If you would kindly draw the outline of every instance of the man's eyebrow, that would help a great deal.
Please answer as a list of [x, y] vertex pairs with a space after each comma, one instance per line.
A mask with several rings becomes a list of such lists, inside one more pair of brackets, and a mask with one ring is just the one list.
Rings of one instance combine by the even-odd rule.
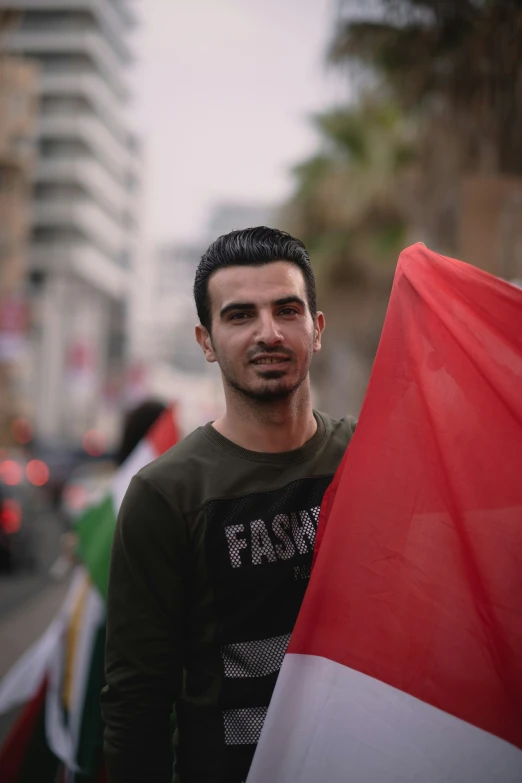
[[273, 304], [280, 307], [285, 305], [295, 303], [293, 304], [298, 304], [304, 309], [306, 309], [306, 305], [303, 299], [295, 295], [291, 295], [274, 301]]

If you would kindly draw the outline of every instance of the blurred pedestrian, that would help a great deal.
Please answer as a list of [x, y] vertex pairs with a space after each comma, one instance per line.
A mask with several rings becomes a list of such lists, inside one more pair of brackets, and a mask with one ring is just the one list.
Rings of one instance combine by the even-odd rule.
[[245, 782], [277, 676], [308, 582], [321, 501], [354, 431], [354, 420], [337, 421], [312, 409], [309, 369], [313, 354], [320, 350], [325, 315], [317, 311], [314, 275], [304, 244], [282, 231], [261, 227], [232, 232], [217, 239], [204, 254], [196, 272], [194, 292], [199, 319], [195, 334], [207, 361], [219, 363], [227, 407], [222, 417], [198, 429], [133, 478], [121, 508], [114, 539], [108, 599], [106, 662], [106, 685], [101, 700], [106, 727], [105, 752], [111, 783], [171, 783], [174, 765], [169, 716], [175, 705], [177, 729], [175, 740], [175, 780], [181, 783], [236, 783]]

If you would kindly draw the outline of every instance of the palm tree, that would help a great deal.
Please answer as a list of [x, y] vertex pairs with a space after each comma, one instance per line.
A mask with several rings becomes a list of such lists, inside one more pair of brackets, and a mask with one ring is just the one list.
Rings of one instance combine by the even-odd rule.
[[[351, 18], [349, 14], [339, 23], [330, 48], [330, 60], [335, 63], [357, 62], [369, 66], [387, 82], [396, 98], [407, 110], [445, 109], [451, 114], [454, 130], [466, 141], [468, 166], [495, 168], [498, 172], [522, 174], [522, 9], [521, 0], [380, 0], [381, 18]], [[341, 9], [353, 10], [353, 2], [340, 0]]]
[[339, 0], [341, 16], [330, 47], [329, 59], [339, 66], [358, 67], [386, 86], [400, 106], [417, 121], [419, 129], [419, 172], [417, 197], [412, 203], [411, 219], [423, 226], [425, 242], [446, 252], [455, 252], [458, 246], [459, 192], [463, 173], [522, 175], [522, 5], [519, 0], [379, 0], [377, 7], [368, 2], [363, 7], [375, 10], [372, 16], [354, 15], [356, 3]]
[[322, 139], [321, 151], [294, 169], [296, 181], [295, 191], [282, 216], [282, 225], [304, 241], [311, 255], [317, 275], [319, 300], [328, 312], [328, 326], [324, 350], [315, 364], [313, 377], [321, 396], [321, 403], [329, 410], [340, 415], [360, 405], [379, 338], [398, 253], [407, 242], [407, 226], [404, 218], [406, 195], [411, 189], [409, 181], [415, 170], [415, 126], [406, 120], [397, 105], [384, 95], [372, 92], [362, 96], [357, 105], [324, 113], [314, 119]]
[[318, 116], [314, 120], [322, 139], [322, 148], [319, 153], [295, 168], [296, 187], [292, 198], [285, 208], [285, 224], [306, 242], [316, 261], [320, 284], [327, 286], [341, 283], [367, 285], [384, 278], [388, 282], [399, 250], [404, 241], [406, 229], [403, 205], [408, 173], [414, 158], [415, 126], [406, 121], [395, 103], [372, 92], [366, 95], [354, 106], [327, 112]]

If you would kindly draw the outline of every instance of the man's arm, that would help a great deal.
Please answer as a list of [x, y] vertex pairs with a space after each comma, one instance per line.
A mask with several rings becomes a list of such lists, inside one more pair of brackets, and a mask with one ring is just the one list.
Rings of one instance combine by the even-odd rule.
[[102, 694], [102, 713], [106, 725], [104, 750], [111, 783], [172, 783], [172, 740], [170, 726], [170, 714], [181, 687], [182, 679], [187, 552], [186, 532], [182, 522], [159, 491], [138, 475], [132, 480], [121, 507], [116, 527], [112, 551], [107, 608], [106, 685]]

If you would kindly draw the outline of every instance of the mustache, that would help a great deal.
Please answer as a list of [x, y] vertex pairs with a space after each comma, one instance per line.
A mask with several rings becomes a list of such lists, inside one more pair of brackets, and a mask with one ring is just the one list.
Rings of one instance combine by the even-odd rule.
[[284, 356], [290, 358], [294, 357], [294, 352], [287, 348], [281, 346], [276, 348], [272, 347], [257, 347], [253, 353], [249, 354], [249, 361], [254, 361], [260, 356], [266, 355], [267, 356], [272, 355]]

